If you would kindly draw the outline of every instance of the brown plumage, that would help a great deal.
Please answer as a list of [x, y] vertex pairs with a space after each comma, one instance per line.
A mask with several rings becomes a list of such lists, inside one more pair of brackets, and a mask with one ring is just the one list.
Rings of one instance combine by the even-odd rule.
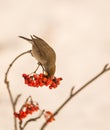
[[28, 41], [32, 44], [32, 55], [37, 59], [40, 64], [44, 66], [45, 70], [45, 73], [46, 71], [48, 77], [53, 78], [53, 77], [55, 73], [56, 66], [55, 65], [56, 59], [56, 55], [54, 50], [42, 39], [34, 35], [30, 37], [32, 38], [30, 39], [26, 38], [22, 36], [19, 36], [19, 37], [24, 39]]

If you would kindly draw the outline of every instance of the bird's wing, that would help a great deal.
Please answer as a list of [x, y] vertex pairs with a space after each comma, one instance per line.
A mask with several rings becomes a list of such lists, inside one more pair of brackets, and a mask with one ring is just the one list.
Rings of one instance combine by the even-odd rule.
[[[40, 54], [43, 59], [43, 57], [45, 58], [46, 57], [48, 58], [48, 60], [51, 60], [52, 61], [56, 60], [56, 54], [55, 54], [55, 51], [53, 50], [53, 48], [50, 47], [44, 40], [34, 35], [33, 35], [33, 37], [31, 37], [36, 46], [40, 50]], [[34, 37], [34, 38], [33, 38]], [[49, 62], [50, 62], [50, 61]]]

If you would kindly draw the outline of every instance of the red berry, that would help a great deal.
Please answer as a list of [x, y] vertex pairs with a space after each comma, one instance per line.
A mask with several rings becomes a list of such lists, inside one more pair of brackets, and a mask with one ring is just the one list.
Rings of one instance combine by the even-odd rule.
[[[50, 111], [46, 111], [44, 114], [44, 116], [48, 122], [51, 122], [56, 119], [54, 117], [53, 115]], [[51, 117], [51, 118], [50, 119], [50, 117]]]
[[45, 83], [45, 81], [46, 83], [48, 79], [45, 77], [41, 80]]
[[22, 74], [22, 77], [25, 77], [23, 78], [27, 77], [27, 74]]
[[34, 79], [38, 79], [38, 76], [35, 74], [33, 75]]
[[38, 77], [43, 78], [44, 76], [44, 74], [42, 73], [38, 75], [40, 76]]

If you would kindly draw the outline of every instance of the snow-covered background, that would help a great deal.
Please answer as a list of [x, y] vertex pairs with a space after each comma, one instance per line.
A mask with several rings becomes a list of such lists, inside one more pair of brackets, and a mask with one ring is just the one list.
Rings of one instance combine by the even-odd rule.
[[[58, 88], [54, 90], [50, 90], [46, 88], [41, 88], [37, 89], [33, 88], [28, 88], [23, 84], [22, 73], [29, 73], [33, 71], [36, 67], [36, 63], [35, 59], [28, 54], [19, 59], [14, 65], [10, 72], [9, 76], [11, 88], [14, 96], [17, 94], [22, 93], [22, 97], [21, 97], [17, 106], [17, 110], [19, 110], [20, 106], [24, 101], [27, 96], [32, 95], [34, 99], [38, 101], [41, 107], [49, 110], [54, 111], [69, 95], [70, 90], [72, 86], [75, 86], [75, 90], [77, 89], [100, 71], [106, 63], [110, 63], [110, 0], [18, 0], [0, 0], [0, 68], [0, 130], [8, 130], [6, 129], [14, 130], [13, 127], [12, 109], [10, 103], [9, 97], [5, 86], [3, 82], [5, 73], [7, 68], [10, 63], [16, 56], [25, 51], [31, 49], [31, 45], [27, 42], [17, 37], [20, 35], [30, 37], [30, 34], [34, 34], [42, 38], [46, 41], [53, 47], [56, 52], [57, 56], [57, 64], [56, 76], [59, 77], [60, 76], [64, 78], [61, 84]], [[56, 121], [50, 124], [46, 129], [47, 130], [105, 130], [110, 130], [110, 71], [102, 76], [96, 81], [72, 100], [65, 107], [59, 114], [56, 118]], [[32, 123], [26, 127], [26, 130], [39, 130], [40, 126], [44, 120]]]

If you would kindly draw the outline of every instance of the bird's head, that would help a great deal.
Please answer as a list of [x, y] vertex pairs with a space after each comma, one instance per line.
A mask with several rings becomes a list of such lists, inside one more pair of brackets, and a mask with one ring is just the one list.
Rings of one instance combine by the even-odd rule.
[[55, 73], [56, 67], [56, 65], [50, 65], [52, 66], [47, 66], [46, 65], [45, 70], [47, 74], [48, 79], [49, 78], [53, 78]]

